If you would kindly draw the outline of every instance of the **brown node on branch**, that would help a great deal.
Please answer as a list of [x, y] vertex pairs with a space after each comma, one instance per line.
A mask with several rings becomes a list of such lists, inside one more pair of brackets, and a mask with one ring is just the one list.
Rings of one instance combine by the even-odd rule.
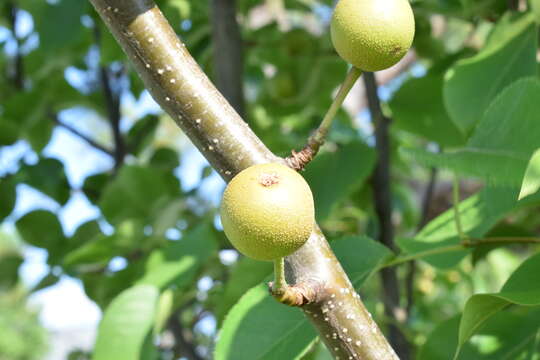
[[309, 162], [313, 159], [317, 152], [317, 151], [313, 149], [310, 145], [306, 145], [299, 153], [294, 150], [291, 151], [291, 155], [285, 159], [286, 164], [291, 168], [297, 171], [302, 171]]
[[268, 283], [269, 291], [272, 296], [279, 302], [286, 305], [296, 307], [300, 307], [318, 302], [319, 302], [325, 292], [324, 284], [316, 281], [304, 281], [297, 284], [290, 286], [289, 285], [281, 289], [273, 289], [273, 282]]

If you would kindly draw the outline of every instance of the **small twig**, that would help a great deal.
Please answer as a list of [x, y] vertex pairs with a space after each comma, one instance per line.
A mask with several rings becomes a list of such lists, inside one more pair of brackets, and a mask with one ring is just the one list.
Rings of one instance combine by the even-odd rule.
[[463, 240], [459, 244], [440, 247], [423, 251], [408, 255], [397, 257], [393, 260], [388, 262], [382, 266], [382, 268], [391, 267], [410, 261], [424, 258], [429, 256], [452, 252], [462, 251], [469, 248], [473, 248], [478, 246], [500, 244], [508, 245], [523, 244], [540, 244], [540, 238], [528, 237], [490, 237], [488, 238], [471, 238]]
[[464, 247], [474, 247], [479, 245], [500, 244], [540, 244], [540, 238], [530, 237], [489, 237], [485, 238], [469, 238], [461, 242]]
[[50, 116], [55, 123], [59, 126], [65, 129], [78, 137], [94, 148], [114, 158], [114, 154], [113, 152], [89, 137], [67, 124], [62, 122], [58, 118], [55, 114], [51, 114]]
[[306, 165], [311, 161], [318, 152], [321, 146], [324, 144], [326, 136], [337, 113], [348, 94], [356, 82], [358, 78], [362, 75], [362, 71], [352, 66], [331, 105], [318, 128], [315, 131], [308, 140], [307, 144], [300, 152], [296, 152], [293, 150], [291, 155], [285, 159], [288, 166], [298, 171], [303, 170]]
[[395, 258], [395, 259], [383, 265], [383, 268], [392, 267], [414, 260], [422, 259], [428, 256], [436, 255], [450, 252], [454, 252], [461, 251], [465, 249], [464, 245], [460, 243], [460, 244], [453, 245], [435, 248]]

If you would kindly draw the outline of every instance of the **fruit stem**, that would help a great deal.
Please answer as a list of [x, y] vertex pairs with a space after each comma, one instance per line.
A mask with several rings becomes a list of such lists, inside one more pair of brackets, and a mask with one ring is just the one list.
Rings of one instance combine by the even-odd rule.
[[274, 272], [275, 280], [273, 284], [273, 285], [272, 291], [276, 293], [281, 291], [279, 290], [284, 290], [287, 286], [285, 275], [284, 257], [281, 257], [275, 260], [274, 261]]
[[349, 71], [334, 100], [318, 128], [308, 141], [308, 144], [312, 146], [315, 150], [314, 146], [320, 147], [324, 142], [325, 138], [336, 115], [348, 94], [362, 73], [362, 71], [356, 67], [352, 66]]
[[326, 136], [328, 133], [335, 116], [342, 105], [348, 94], [358, 79], [362, 74], [362, 70], [352, 66], [349, 70], [347, 75], [331, 105], [318, 128], [315, 131], [309, 138], [306, 146], [298, 153], [293, 151], [291, 156], [285, 159], [288, 165], [295, 170], [302, 170], [309, 161], [311, 161], [325, 141]]

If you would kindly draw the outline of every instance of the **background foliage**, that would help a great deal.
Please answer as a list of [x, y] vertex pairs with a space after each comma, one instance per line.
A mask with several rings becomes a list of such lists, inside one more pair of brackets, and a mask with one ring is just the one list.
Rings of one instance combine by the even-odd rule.
[[[152, 105], [139, 80], [107, 29], [86, 1], [63, 1], [10, 0], [3, 2], [0, 23], [0, 219], [3, 223], [0, 245], [0, 359], [39, 359], [47, 340], [33, 313], [24, 306], [26, 295], [54, 285], [63, 277], [79, 278], [87, 295], [104, 311], [93, 353], [93, 359], [170, 359], [182, 356], [191, 359], [329, 359], [329, 354], [317, 340], [316, 333], [298, 310], [284, 307], [269, 298], [261, 284], [271, 274], [271, 264], [239, 257], [224, 237], [217, 216], [217, 200], [223, 185], [169, 118]], [[487, 245], [444, 251], [460, 242], [450, 201], [452, 173], [460, 175], [463, 201], [459, 207], [464, 231], [471, 237], [540, 237], [540, 81], [538, 77], [538, 1], [474, 0], [450, 1], [426, 0], [413, 2], [417, 25], [414, 53], [395, 69], [380, 76], [384, 114], [392, 119], [392, 213], [399, 253], [422, 261], [398, 267], [401, 311], [395, 319], [386, 318], [382, 309], [379, 277], [372, 275], [394, 256], [391, 250], [376, 242], [379, 224], [373, 207], [371, 179], [376, 159], [373, 130], [361, 88], [352, 93], [348, 111], [340, 111], [325, 148], [304, 173], [313, 190], [317, 206], [317, 218], [341, 262], [381, 327], [396, 323], [406, 336], [416, 359], [448, 359], [456, 352], [456, 359], [540, 359], [540, 258], [537, 244]], [[333, 93], [344, 77], [348, 67], [333, 51], [327, 30], [332, 1], [267, 1], [237, 0], [237, 13], [244, 49], [243, 83], [245, 95], [245, 120], [270, 148], [280, 156], [300, 147], [331, 103]], [[212, 78], [220, 54], [213, 53], [211, 2], [194, 0], [160, 0], [158, 4], [205, 72]], [[24, 287], [18, 275], [27, 247], [46, 249], [49, 273], [33, 288]], [[61, 153], [54, 152], [60, 130], [70, 132], [79, 142], [79, 155], [92, 152], [102, 160], [100, 167], [84, 168], [84, 157], [77, 166]], [[80, 222], [70, 203], [81, 196], [95, 211], [95, 216]], [[36, 197], [47, 197], [49, 206], [30, 206], [20, 212], [22, 194], [32, 188]], [[70, 359], [88, 359], [86, 352], [73, 352]]]

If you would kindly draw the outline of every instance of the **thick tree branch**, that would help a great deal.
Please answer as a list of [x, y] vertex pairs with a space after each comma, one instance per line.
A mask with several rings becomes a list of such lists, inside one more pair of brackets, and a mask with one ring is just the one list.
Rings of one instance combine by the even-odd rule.
[[[383, 115], [377, 91], [377, 85], [373, 73], [365, 73], [364, 78], [368, 105], [375, 128], [376, 148], [378, 158], [372, 180], [375, 209], [379, 223], [379, 241], [391, 249], [395, 250], [392, 216], [391, 189], [390, 180], [390, 138], [389, 134], [390, 120]], [[381, 272], [383, 291], [383, 300], [385, 307], [385, 314], [391, 318], [399, 321], [398, 317], [401, 310], [399, 303], [399, 286], [396, 268], [384, 268]], [[391, 323], [389, 327], [390, 332], [389, 339], [402, 359], [410, 359], [408, 342], [400, 330], [395, 324]]]
[[243, 44], [238, 24], [236, 18], [236, 0], [212, 0], [212, 6], [211, 10], [212, 20], [213, 57], [214, 61], [214, 72], [216, 80], [216, 86], [237, 112], [244, 117], [243, 70]]
[[[222, 177], [228, 181], [238, 172], [256, 163], [283, 162], [268, 150], [231, 106], [210, 82], [195, 62], [153, 2], [149, 0], [90, 0], [93, 4], [128, 56], [154, 98], [169, 115], [173, 118]], [[285, 264], [287, 280], [290, 284], [308, 283], [312, 280], [326, 284], [316, 302], [303, 307], [305, 314], [317, 328], [321, 337], [336, 358], [374, 360], [398, 359], [396, 355], [363, 305], [320, 230], [316, 229], [302, 248], [287, 258]]]

